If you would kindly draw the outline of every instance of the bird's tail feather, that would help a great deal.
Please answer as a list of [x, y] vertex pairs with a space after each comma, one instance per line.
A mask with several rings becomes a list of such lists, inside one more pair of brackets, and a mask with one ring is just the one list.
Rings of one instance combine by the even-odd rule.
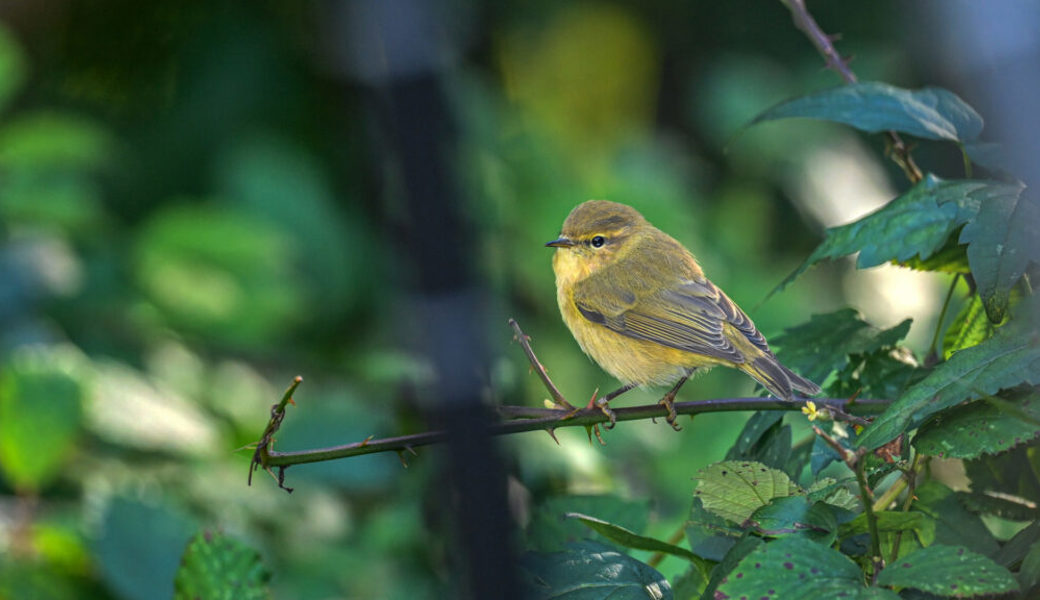
[[810, 396], [820, 392], [819, 386], [795, 373], [778, 362], [774, 356], [762, 355], [740, 365], [739, 368], [752, 377], [762, 385], [773, 395], [784, 400], [794, 401], [794, 390]]

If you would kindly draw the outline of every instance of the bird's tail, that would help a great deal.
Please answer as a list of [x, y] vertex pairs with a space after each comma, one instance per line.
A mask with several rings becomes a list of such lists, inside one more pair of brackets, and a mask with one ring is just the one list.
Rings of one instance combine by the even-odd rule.
[[818, 385], [798, 375], [778, 362], [774, 356], [763, 354], [741, 364], [737, 366], [761, 384], [773, 395], [784, 400], [794, 401], [794, 390], [810, 396], [816, 394], [821, 391]]

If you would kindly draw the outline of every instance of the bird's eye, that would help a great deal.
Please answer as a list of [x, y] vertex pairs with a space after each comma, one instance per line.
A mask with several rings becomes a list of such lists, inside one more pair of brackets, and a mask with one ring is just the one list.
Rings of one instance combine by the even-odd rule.
[[591, 243], [592, 247], [596, 248], [600, 248], [605, 244], [606, 240], [603, 236], [597, 235], [591, 239]]

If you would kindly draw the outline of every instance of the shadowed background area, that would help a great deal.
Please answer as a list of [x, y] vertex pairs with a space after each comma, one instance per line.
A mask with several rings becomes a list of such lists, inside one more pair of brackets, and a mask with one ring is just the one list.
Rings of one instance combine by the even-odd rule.
[[[276, 598], [449, 598], [510, 576], [510, 548], [540, 502], [557, 495], [611, 493], [652, 508], [648, 532], [666, 538], [685, 518], [696, 469], [721, 458], [748, 415], [707, 414], [674, 433], [662, 421], [625, 423], [592, 446], [581, 429], [510, 436], [493, 443], [482, 431], [495, 404], [540, 406], [547, 395], [529, 369], [505, 321], [517, 317], [560, 389], [575, 404], [618, 385], [583, 355], [558, 316], [548, 248], [570, 208], [591, 197], [628, 203], [694, 252], [709, 277], [745, 308], [767, 338], [816, 314], [850, 304], [881, 328], [914, 316], [909, 345], [926, 350], [946, 284], [893, 266], [855, 272], [845, 261], [817, 267], [781, 294], [757, 304], [816, 247], [823, 228], [853, 220], [894, 197], [906, 185], [898, 168], [883, 158], [884, 139], [823, 122], [784, 121], [741, 130], [755, 114], [783, 99], [838, 83], [778, 2], [540, 2], [398, 1], [216, 3], [41, 0], [0, 6], [0, 598], [166, 598], [185, 543], [201, 527], [223, 530], [262, 552]], [[979, 87], [959, 87], [930, 36], [911, 42], [918, 30], [891, 1], [810, 5], [825, 31], [837, 31], [859, 77], [903, 86], [948, 85], [972, 104], [990, 106]], [[278, 436], [277, 450], [312, 448], [444, 427], [457, 434], [445, 449], [424, 449], [403, 468], [395, 455], [377, 455], [291, 468], [289, 497], [263, 475], [244, 486], [250, 452], [282, 390], [297, 373], [305, 380]], [[715, 372], [687, 383], [680, 400], [753, 395], [752, 383], [737, 372]], [[924, 169], [956, 170], [961, 158], [950, 147], [922, 146], [914, 154]], [[3, 397], [33, 398], [33, 411], [3, 412]], [[619, 406], [657, 401], [652, 392], [632, 391]], [[924, 11], [932, 26], [957, 17]], [[659, 568], [668, 577], [683, 566], [668, 559]]]

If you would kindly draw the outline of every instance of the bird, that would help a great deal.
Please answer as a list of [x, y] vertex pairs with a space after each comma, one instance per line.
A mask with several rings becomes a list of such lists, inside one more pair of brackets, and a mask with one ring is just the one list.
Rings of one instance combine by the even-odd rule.
[[668, 411], [667, 422], [677, 431], [674, 397], [691, 375], [720, 365], [740, 370], [762, 385], [771, 395], [786, 401], [796, 402], [795, 391], [810, 396], [820, 393], [820, 387], [781, 364], [749, 316], [706, 276], [693, 255], [682, 244], [647, 221], [638, 211], [628, 205], [604, 200], [590, 200], [577, 205], [565, 219], [558, 238], [545, 244], [555, 249], [552, 264], [556, 279], [557, 299], [562, 318], [583, 351], [623, 386], [597, 399], [595, 393], [586, 408], [599, 407], [609, 418], [609, 429], [617, 422], [608, 402], [635, 387], [673, 385], [660, 402]]

